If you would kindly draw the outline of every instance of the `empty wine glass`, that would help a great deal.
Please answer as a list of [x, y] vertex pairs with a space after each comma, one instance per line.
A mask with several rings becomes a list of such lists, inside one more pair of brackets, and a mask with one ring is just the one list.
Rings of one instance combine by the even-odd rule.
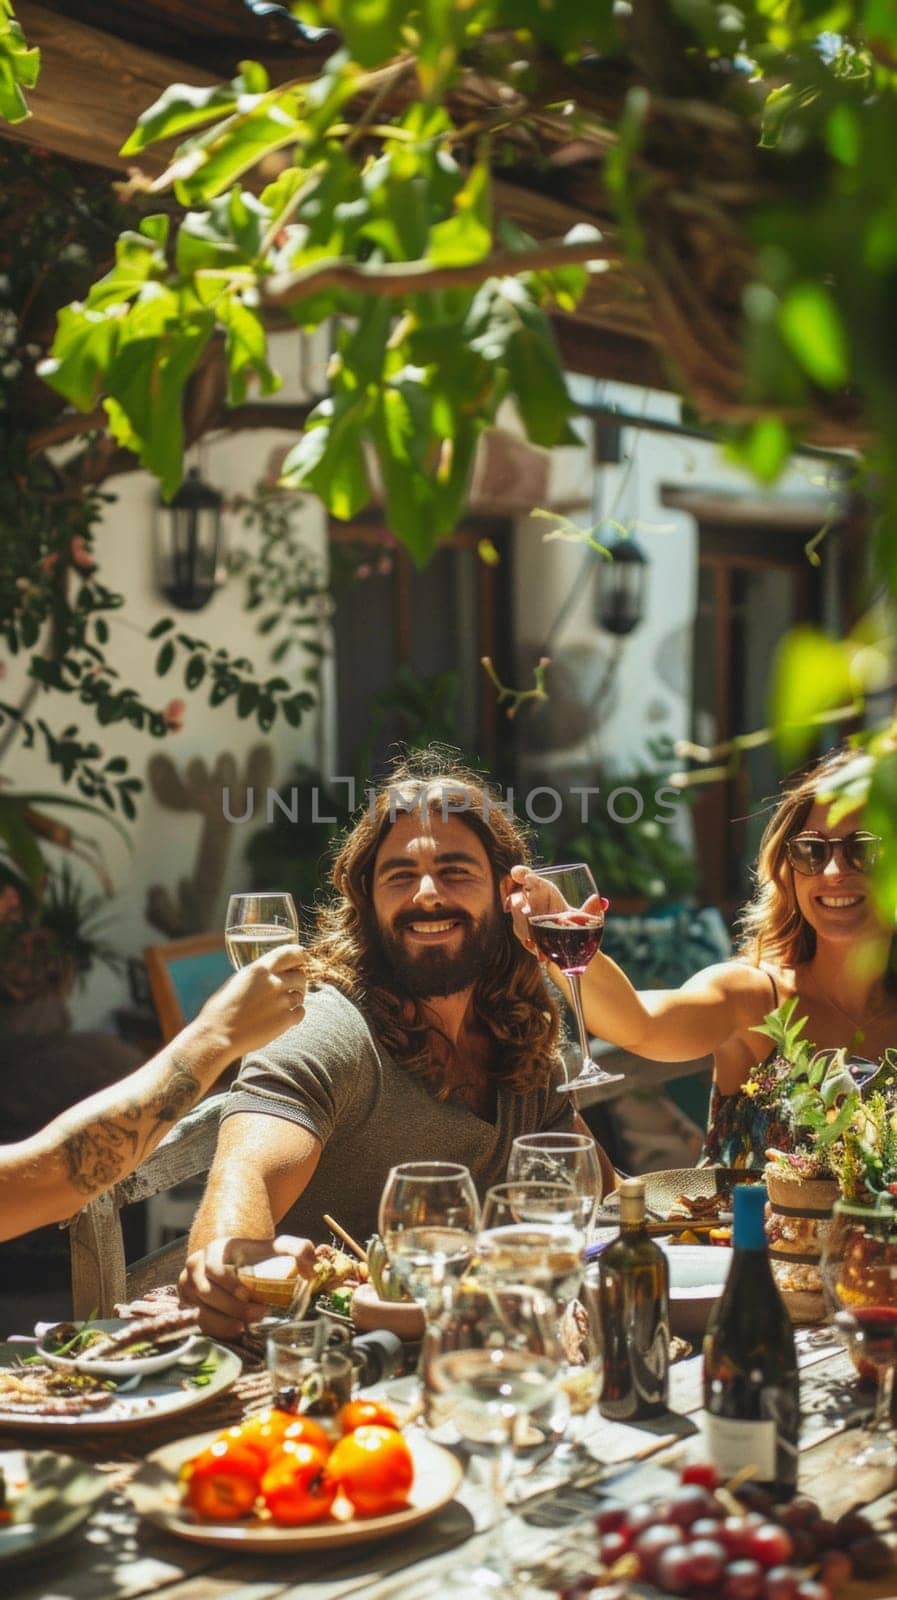
[[561, 1311], [575, 1295], [582, 1275], [587, 1230], [580, 1197], [567, 1184], [514, 1180], [490, 1187], [484, 1200], [481, 1228], [476, 1241], [476, 1275], [485, 1283], [508, 1288], [517, 1285], [535, 1288], [548, 1295]]
[[579, 1198], [587, 1230], [591, 1229], [597, 1204], [602, 1195], [601, 1171], [594, 1139], [588, 1134], [548, 1131], [517, 1136], [513, 1141], [507, 1174], [508, 1180], [535, 1180], [560, 1183], [571, 1188]]
[[581, 999], [581, 975], [600, 948], [604, 929], [604, 911], [592, 873], [587, 864], [579, 863], [537, 870], [536, 876], [551, 888], [553, 903], [549, 909], [532, 913], [529, 918], [530, 932], [539, 952], [560, 969], [567, 978], [578, 1031], [581, 1054], [581, 1069], [577, 1076], [558, 1086], [560, 1091], [569, 1092], [598, 1085], [622, 1081], [622, 1075], [608, 1073], [591, 1059]]
[[580, 1447], [581, 1419], [599, 1397], [598, 1351], [588, 1310], [577, 1299], [584, 1271], [584, 1251], [594, 1209], [594, 1193], [583, 1195], [568, 1181], [556, 1182], [517, 1178], [489, 1189], [483, 1205], [483, 1225], [477, 1241], [477, 1272], [482, 1283], [508, 1288], [516, 1283], [540, 1289], [554, 1304], [557, 1333], [562, 1347], [559, 1382], [569, 1402], [568, 1439], [558, 1444], [556, 1459], [568, 1462]]
[[406, 1162], [391, 1168], [381, 1197], [379, 1213], [379, 1232], [395, 1275], [427, 1314], [435, 1314], [450, 1297], [452, 1285], [460, 1279], [472, 1259], [480, 1209], [471, 1174], [463, 1164], [443, 1162]]
[[234, 968], [239, 969], [279, 946], [298, 942], [299, 928], [297, 912], [291, 894], [284, 892], [264, 892], [248, 894], [234, 894], [229, 899], [225, 922], [225, 945], [228, 956]]
[[[507, 1489], [518, 1455], [545, 1445], [555, 1434], [561, 1354], [552, 1302], [538, 1291], [521, 1285], [486, 1288], [478, 1282], [473, 1289], [462, 1288], [453, 1317], [438, 1328], [444, 1346], [431, 1362], [429, 1373], [435, 1418], [442, 1423], [450, 1419], [471, 1453], [487, 1457], [491, 1469], [489, 1479], [493, 1508], [493, 1540], [490, 1565], [452, 1571], [451, 1588], [500, 1600], [521, 1600], [525, 1592], [506, 1539]], [[458, 1316], [467, 1296], [473, 1295], [470, 1315]]]
[[895, 1363], [897, 1359], [897, 1209], [891, 1204], [868, 1207], [837, 1201], [825, 1235], [821, 1260], [821, 1275], [834, 1327], [845, 1341], [859, 1370], [864, 1363], [874, 1369], [878, 1385], [874, 1415], [870, 1427], [862, 1431], [860, 1448], [849, 1458], [852, 1465], [892, 1468], [897, 1464], [897, 1449], [892, 1438], [891, 1407]]

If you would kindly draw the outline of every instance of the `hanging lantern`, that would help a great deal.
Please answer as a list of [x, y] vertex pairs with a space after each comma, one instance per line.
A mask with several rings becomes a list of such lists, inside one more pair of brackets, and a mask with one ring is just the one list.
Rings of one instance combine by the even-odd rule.
[[648, 557], [632, 537], [616, 540], [610, 547], [611, 559], [598, 561], [596, 573], [595, 622], [607, 632], [620, 637], [629, 635], [644, 619], [647, 587]]
[[188, 611], [197, 611], [208, 603], [220, 582], [218, 575], [223, 497], [218, 491], [203, 481], [197, 468], [191, 468], [184, 482], [169, 502], [159, 501], [156, 517], [156, 547], [158, 584], [161, 591], [173, 605]]

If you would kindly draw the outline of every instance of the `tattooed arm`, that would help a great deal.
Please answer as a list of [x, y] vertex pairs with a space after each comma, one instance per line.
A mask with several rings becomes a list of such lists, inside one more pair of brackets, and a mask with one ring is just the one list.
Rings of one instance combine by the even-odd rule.
[[297, 946], [284, 946], [235, 974], [205, 1005], [197, 1018], [154, 1058], [121, 1081], [70, 1108], [28, 1140], [0, 1147], [0, 1240], [70, 1216], [92, 1198], [132, 1172], [187, 1110], [208, 1090], [223, 1070], [238, 1057], [263, 1045], [301, 1019], [305, 987], [303, 951]]

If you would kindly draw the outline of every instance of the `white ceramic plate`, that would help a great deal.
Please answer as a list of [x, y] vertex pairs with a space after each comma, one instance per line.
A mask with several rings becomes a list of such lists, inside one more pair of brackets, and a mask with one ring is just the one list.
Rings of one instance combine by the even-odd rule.
[[149, 1454], [127, 1490], [139, 1513], [165, 1531], [197, 1543], [235, 1550], [277, 1552], [335, 1548], [382, 1539], [404, 1532], [431, 1517], [453, 1499], [464, 1473], [461, 1464], [453, 1454], [413, 1431], [405, 1435], [414, 1461], [414, 1478], [407, 1506], [400, 1511], [365, 1518], [354, 1517], [346, 1521], [330, 1520], [298, 1527], [285, 1527], [254, 1517], [230, 1523], [201, 1523], [182, 1504], [178, 1473], [181, 1466], [219, 1436], [213, 1432], [178, 1441]]
[[659, 1241], [668, 1262], [670, 1279], [670, 1319], [672, 1331], [683, 1338], [703, 1334], [711, 1310], [721, 1293], [727, 1277], [733, 1253], [729, 1246], [681, 1245]]
[[[118, 1358], [91, 1356], [88, 1349], [82, 1354], [66, 1356], [54, 1352], [48, 1345], [49, 1333], [37, 1343], [37, 1352], [49, 1365], [63, 1371], [124, 1380], [129, 1377], [148, 1375], [178, 1364], [199, 1342], [197, 1334], [190, 1332], [180, 1340], [169, 1345], [163, 1350], [151, 1355], [131, 1356], [124, 1354]], [[127, 1324], [120, 1321], [96, 1320], [89, 1325], [100, 1332], [113, 1332]], [[78, 1328], [84, 1324], [71, 1324]]]
[[[209, 1342], [208, 1359], [213, 1368], [202, 1387], [195, 1382], [196, 1369], [168, 1366], [163, 1371], [146, 1375], [134, 1389], [115, 1395], [109, 1405], [96, 1411], [70, 1416], [58, 1416], [38, 1411], [19, 1413], [3, 1408], [3, 1397], [0, 1393], [0, 1426], [16, 1432], [76, 1434], [117, 1431], [142, 1426], [161, 1418], [192, 1410], [229, 1389], [240, 1375], [242, 1364], [238, 1356], [223, 1346]], [[23, 1362], [23, 1345], [0, 1343], [0, 1371], [20, 1367]], [[125, 1326], [122, 1321], [109, 1326]]]
[[86, 1520], [96, 1503], [109, 1490], [108, 1480], [96, 1468], [55, 1451], [30, 1452], [21, 1450], [0, 1451], [0, 1467], [3, 1471], [12, 1521], [0, 1525], [0, 1564], [28, 1556], [64, 1538]]

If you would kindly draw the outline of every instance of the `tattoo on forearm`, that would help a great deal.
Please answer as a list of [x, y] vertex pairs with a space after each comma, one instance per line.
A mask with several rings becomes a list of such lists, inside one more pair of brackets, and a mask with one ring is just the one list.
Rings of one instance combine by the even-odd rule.
[[68, 1180], [76, 1191], [87, 1196], [100, 1192], [118, 1180], [124, 1172], [132, 1170], [163, 1129], [175, 1123], [198, 1100], [201, 1090], [200, 1082], [185, 1062], [175, 1057], [172, 1061], [168, 1079], [161, 1088], [146, 1101], [130, 1101], [86, 1127], [74, 1131], [63, 1140], [61, 1147], [65, 1161]]

